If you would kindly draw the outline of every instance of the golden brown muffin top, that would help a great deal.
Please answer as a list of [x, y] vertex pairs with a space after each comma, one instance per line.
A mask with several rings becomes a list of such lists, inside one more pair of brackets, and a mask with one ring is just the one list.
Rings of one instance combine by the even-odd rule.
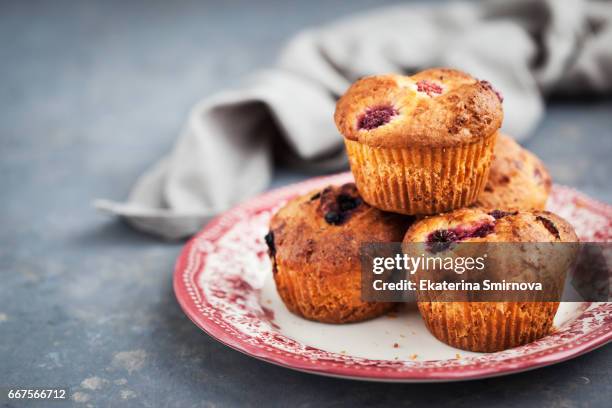
[[509, 212], [498, 210], [492, 210], [464, 208], [453, 212], [425, 218], [411, 226], [405, 235], [404, 242], [424, 242], [431, 245], [438, 245], [442, 246], [456, 242], [578, 242], [577, 236], [572, 226], [565, 220], [557, 215], [547, 211], [515, 211]]
[[315, 267], [322, 271], [341, 272], [343, 267], [359, 267], [359, 251], [362, 243], [400, 242], [411, 221], [409, 217], [384, 212], [370, 206], [361, 199], [354, 183], [348, 183], [341, 186], [331, 186], [291, 200], [274, 215], [270, 223], [270, 231], [266, 237], [270, 255], [287, 266], [293, 265], [297, 268]]
[[412, 76], [392, 75], [394, 74], [365, 77], [355, 82], [339, 100], [335, 112], [335, 123], [341, 134], [348, 139], [378, 147], [404, 147], [412, 144], [427, 146], [448, 146], [470, 144], [490, 135], [499, 129], [503, 120], [502, 95], [494, 89], [489, 82], [476, 79], [465, 73], [453, 69], [435, 68], [423, 71]]
[[534, 154], [523, 148], [508, 136], [499, 134], [494, 154], [495, 156], [491, 166], [488, 180], [483, 191], [479, 197], [477, 205], [487, 208], [495, 208], [505, 210], [521, 210], [544, 209], [552, 184], [551, 177], [543, 164]]

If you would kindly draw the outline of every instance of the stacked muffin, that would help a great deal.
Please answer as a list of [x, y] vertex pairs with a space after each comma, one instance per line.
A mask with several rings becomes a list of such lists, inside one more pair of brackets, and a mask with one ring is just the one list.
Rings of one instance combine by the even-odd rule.
[[[430, 69], [412, 76], [388, 75], [363, 78], [352, 85], [337, 103], [335, 122], [344, 139], [355, 183], [329, 187], [292, 200], [273, 217], [266, 240], [274, 267], [274, 277], [279, 294], [289, 310], [308, 319], [331, 323], [355, 322], [379, 316], [393, 307], [388, 303], [365, 302], [361, 300], [361, 267], [359, 257], [360, 246], [364, 243], [448, 241], [543, 242], [571, 242], [577, 239], [570, 225], [554, 214], [542, 212], [552, 183], [547, 172], [538, 158], [498, 132], [503, 120], [502, 97], [490, 83], [453, 69]], [[475, 303], [419, 301], [419, 309], [432, 335], [452, 346], [475, 351], [495, 351], [527, 343], [543, 336], [550, 330], [558, 304], [547, 301], [525, 305], [515, 302]], [[530, 225], [522, 234], [516, 233], [523, 225]]]

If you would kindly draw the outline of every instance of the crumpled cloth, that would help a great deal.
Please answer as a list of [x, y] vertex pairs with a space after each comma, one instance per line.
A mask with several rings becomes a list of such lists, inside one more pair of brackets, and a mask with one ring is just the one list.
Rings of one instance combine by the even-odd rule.
[[391, 7], [347, 18], [324, 27], [307, 30], [294, 37], [283, 50], [275, 67], [253, 76], [242, 89], [225, 90], [204, 99], [193, 108], [172, 151], [139, 178], [125, 203], [97, 200], [95, 207], [123, 217], [136, 228], [169, 239], [186, 237], [196, 232], [214, 215], [265, 189], [271, 179], [275, 156], [310, 170], [331, 171], [347, 166], [341, 138], [333, 122], [335, 101], [353, 81], [365, 75], [395, 72], [409, 74], [428, 67], [440, 66], [457, 68], [489, 81], [503, 93], [505, 117], [503, 130], [520, 140], [530, 134], [544, 113], [543, 97], [550, 93], [565, 94], [609, 93], [612, 87], [612, 4], [598, 1], [563, 0], [522, 0], [509, 2], [502, 0], [494, 2]]

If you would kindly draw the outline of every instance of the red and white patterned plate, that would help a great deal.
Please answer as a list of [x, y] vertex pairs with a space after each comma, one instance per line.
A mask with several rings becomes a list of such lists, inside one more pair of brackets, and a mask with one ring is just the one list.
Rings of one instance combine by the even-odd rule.
[[[412, 382], [474, 379], [513, 373], [560, 362], [587, 352], [612, 340], [612, 303], [562, 303], [555, 319], [556, 332], [531, 344], [497, 353], [481, 354], [454, 349], [438, 341], [429, 334], [414, 307], [407, 307], [396, 315], [386, 316], [366, 322], [346, 325], [330, 325], [307, 321], [288, 312], [276, 293], [263, 237], [267, 233], [270, 216], [289, 198], [329, 184], [339, 184], [353, 179], [349, 172], [337, 175], [313, 179], [263, 194], [221, 215], [211, 222], [185, 246], [177, 262], [174, 277], [174, 289], [180, 305], [193, 322], [217, 340], [248, 355], [289, 368], [318, 374], [367, 380]], [[567, 187], [554, 186], [548, 208], [572, 222], [582, 241], [610, 241], [612, 234], [612, 207], [595, 201]]]

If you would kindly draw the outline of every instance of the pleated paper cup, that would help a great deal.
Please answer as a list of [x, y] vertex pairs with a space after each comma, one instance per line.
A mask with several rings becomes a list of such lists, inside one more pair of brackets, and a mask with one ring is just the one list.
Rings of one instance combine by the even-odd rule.
[[360, 194], [368, 204], [385, 211], [411, 215], [441, 213], [468, 206], [476, 202], [487, 181], [490, 165], [492, 161], [497, 132], [474, 143], [464, 145], [440, 147], [418, 146], [411, 146], [399, 148], [370, 146], [360, 142], [344, 138], [351, 169]]
[[495, 352], [523, 345], [539, 339], [547, 335], [551, 330], [554, 317], [559, 306], [559, 302], [418, 302], [418, 307], [428, 329], [437, 339], [453, 347], [474, 352]]
[[394, 303], [384, 302], [363, 302], [360, 297], [360, 288], [361, 274], [359, 270], [349, 273], [342, 274], [331, 277], [322, 275], [311, 271], [306, 268], [299, 270], [277, 263], [274, 268], [274, 278], [279, 295], [289, 310], [295, 314], [314, 321], [338, 324], [356, 322], [367, 320], [383, 315], [394, 307]]

